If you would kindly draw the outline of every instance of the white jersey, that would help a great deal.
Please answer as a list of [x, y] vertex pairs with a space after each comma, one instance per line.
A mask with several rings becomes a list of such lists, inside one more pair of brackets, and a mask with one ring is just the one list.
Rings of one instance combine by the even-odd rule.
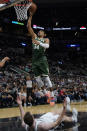
[[27, 88], [32, 88], [32, 81], [31, 80], [27, 80], [26, 83]]
[[[37, 131], [38, 125], [41, 123], [52, 123], [56, 121], [58, 119], [59, 115], [54, 115], [54, 114], [50, 112], [48, 113], [47, 113], [42, 116], [38, 119], [36, 119], [36, 122], [35, 131]], [[51, 131], [51, 130], [50, 129], [50, 131]]]
[[[56, 121], [58, 119], [59, 115], [54, 115], [54, 114], [50, 112], [48, 113], [47, 113], [41, 116], [40, 118], [36, 119], [35, 120], [35, 131], [37, 131], [38, 127], [40, 123], [52, 123]], [[55, 131], [53, 130], [48, 130], [51, 131]], [[28, 130], [27, 129], [27, 131], [28, 131]]]

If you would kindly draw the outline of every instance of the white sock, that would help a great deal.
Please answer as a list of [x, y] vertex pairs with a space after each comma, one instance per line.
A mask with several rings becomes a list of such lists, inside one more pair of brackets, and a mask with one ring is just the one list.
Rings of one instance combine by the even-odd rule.
[[50, 76], [44, 76], [43, 80], [44, 80], [45, 85], [49, 88], [52, 88], [52, 83], [49, 77]]
[[73, 122], [77, 122], [78, 120], [77, 119], [78, 113], [76, 109], [74, 108], [73, 107], [72, 114], [73, 112], [72, 120]]
[[40, 76], [38, 76], [36, 77], [36, 81], [37, 83], [39, 88], [43, 87], [44, 85], [44, 84]]
[[67, 96], [66, 99], [67, 104], [66, 109], [67, 111], [71, 111], [70, 100], [69, 96], [68, 98]]

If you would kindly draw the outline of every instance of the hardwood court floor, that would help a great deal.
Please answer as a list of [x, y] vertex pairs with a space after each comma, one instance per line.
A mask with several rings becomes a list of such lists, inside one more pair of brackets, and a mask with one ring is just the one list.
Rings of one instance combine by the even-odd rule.
[[[48, 112], [54, 111], [62, 107], [62, 104], [57, 104], [53, 107], [49, 105], [41, 105], [29, 107], [24, 107], [25, 112], [28, 111], [29, 111], [33, 114], [42, 114]], [[0, 118], [8, 118], [13, 117], [20, 116], [20, 112], [18, 107], [16, 108], [8, 108], [0, 109]], [[71, 103], [71, 108], [75, 107], [78, 111], [79, 112], [87, 112], [87, 102], [79, 102], [75, 103]]]

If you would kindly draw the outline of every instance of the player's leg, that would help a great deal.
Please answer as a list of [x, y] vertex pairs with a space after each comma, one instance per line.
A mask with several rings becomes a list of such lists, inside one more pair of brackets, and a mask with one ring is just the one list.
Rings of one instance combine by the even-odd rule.
[[67, 111], [71, 111], [70, 99], [67, 95], [66, 100], [66, 105], [67, 103], [66, 109]]
[[78, 121], [77, 116], [78, 118], [78, 113], [76, 109], [74, 108], [73, 107], [72, 114], [74, 114], [70, 117], [66, 116], [66, 114], [63, 118], [63, 121], [70, 122], [77, 122]]
[[[69, 112], [71, 111], [70, 98], [68, 97], [66, 97], [66, 111]], [[54, 114], [55, 115], [63, 113], [62, 112], [62, 108], [58, 109], [57, 109], [53, 112]]]
[[45, 85], [49, 88], [52, 88], [52, 83], [49, 77], [50, 76], [47, 76], [43, 75], [44, 79], [44, 81]]
[[44, 85], [43, 80], [42, 82], [41, 76], [39, 76], [35, 77], [35, 78], [39, 88], [43, 87]]
[[43, 79], [45, 86], [48, 86], [46, 87], [50, 88], [52, 87], [52, 83], [49, 77], [49, 69], [47, 60], [44, 60], [41, 64], [40, 68]]
[[[69, 111], [70, 112], [71, 111], [70, 98], [68, 97], [66, 97], [66, 111], [68, 112]], [[53, 112], [51, 112], [55, 115], [59, 114], [59, 116], [62, 112], [62, 108], [58, 109], [57, 109]]]
[[[78, 114], [77, 110], [74, 108], [73, 107], [72, 114], [74, 114], [70, 117], [69, 118], [66, 114], [63, 118], [63, 121], [70, 122], [77, 122], [77, 118]], [[71, 110], [70, 103], [70, 98], [68, 97], [66, 97], [66, 111], [70, 111]], [[62, 111], [62, 107], [61, 109], [56, 110], [53, 112], [51, 112], [55, 115], [61, 115]]]
[[43, 87], [44, 85], [43, 81], [42, 80], [40, 75], [42, 74], [40, 74], [39, 65], [37, 65], [33, 63], [32, 64], [32, 69], [35, 76], [35, 78], [39, 88]]
[[[72, 116], [70, 117], [66, 115], [64, 115], [63, 120], [63, 121], [68, 122], [77, 122], [78, 120], [77, 121], [78, 113], [77, 111], [74, 107], [72, 111]], [[60, 109], [54, 112], [52, 112], [54, 116], [55, 115], [61, 115], [62, 111], [62, 109]]]

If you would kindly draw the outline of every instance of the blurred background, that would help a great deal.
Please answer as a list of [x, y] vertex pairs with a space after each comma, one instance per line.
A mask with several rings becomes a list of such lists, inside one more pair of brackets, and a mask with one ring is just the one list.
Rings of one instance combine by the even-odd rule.
[[[50, 70], [50, 76], [54, 86], [56, 87], [56, 92], [59, 93], [64, 88], [63, 92], [67, 92], [69, 94], [73, 94], [69, 97], [77, 100], [83, 100], [83, 99], [87, 100], [87, 46], [87, 1], [85, 0], [34, 0], [38, 7], [37, 11], [33, 17], [32, 24], [33, 29], [36, 33], [40, 29], [44, 29], [46, 32], [48, 38], [49, 36], [50, 42], [50, 47], [46, 52], [46, 54], [48, 59]], [[26, 84], [26, 79], [24, 78], [29, 72], [31, 77], [33, 75], [32, 70], [32, 44], [31, 39], [28, 35], [27, 26], [27, 21], [17, 21], [16, 13], [15, 12], [14, 7], [12, 7], [0, 12], [0, 56], [1, 60], [4, 56], [9, 56], [11, 59], [10, 63], [7, 63], [5, 67], [1, 69], [4, 71], [4, 75], [1, 71], [1, 75], [0, 84], [3, 86], [4, 81], [6, 85], [5, 86], [7, 90], [9, 84], [10, 87], [13, 92], [13, 88], [19, 91], [21, 90], [21, 86]], [[74, 93], [77, 91], [77, 94]], [[29, 13], [28, 11], [28, 15], [29, 17]], [[31, 80], [34, 81], [34, 79]], [[59, 97], [58, 100], [59, 102]]]

